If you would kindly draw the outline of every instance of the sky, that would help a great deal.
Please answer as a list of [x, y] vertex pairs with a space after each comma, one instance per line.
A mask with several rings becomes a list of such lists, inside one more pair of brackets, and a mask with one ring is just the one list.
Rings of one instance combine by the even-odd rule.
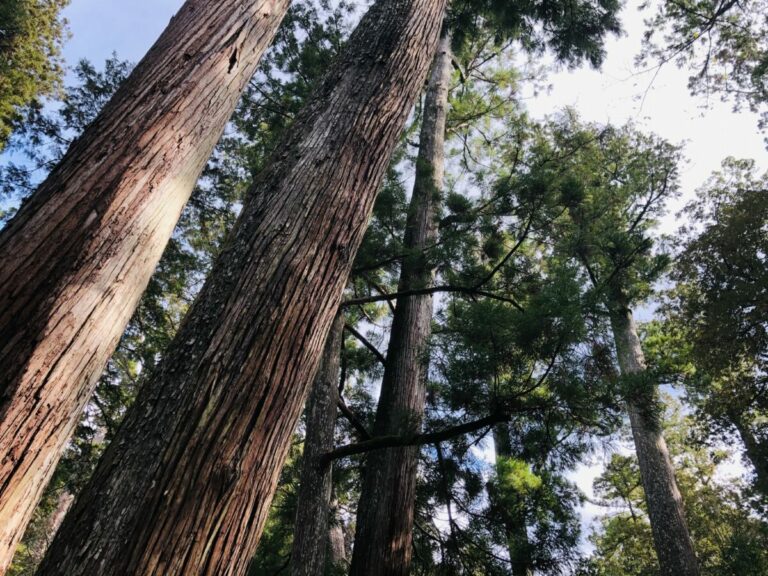
[[[619, 125], [632, 121], [641, 129], [655, 133], [674, 143], [684, 144], [686, 162], [681, 168], [681, 197], [673, 206], [662, 224], [662, 232], [673, 233], [679, 224], [675, 212], [694, 196], [695, 191], [727, 156], [755, 159], [760, 170], [768, 170], [768, 158], [763, 135], [757, 130], [757, 116], [749, 112], [733, 113], [730, 104], [711, 100], [705, 110], [701, 98], [690, 96], [687, 89], [687, 74], [670, 64], [663, 68], [654, 76], [655, 71], [640, 73], [635, 69], [634, 59], [640, 49], [644, 13], [639, 13], [637, 0], [630, 0], [625, 6], [622, 17], [625, 35], [609, 39], [606, 46], [607, 57], [600, 71], [582, 68], [573, 71], [563, 70], [549, 75], [550, 90], [535, 96], [527, 95], [525, 102], [532, 116], [540, 118], [569, 106], [576, 108], [584, 120]], [[184, 0], [73, 0], [65, 12], [72, 35], [62, 51], [68, 65], [72, 66], [84, 57], [98, 66], [114, 52], [122, 59], [137, 62], [160, 34]], [[591, 496], [591, 483], [602, 467], [594, 463], [580, 466], [572, 477], [584, 491]], [[583, 527], [587, 527], [603, 510], [588, 504], [582, 511]], [[730, 466], [733, 474], [742, 470], [737, 463]]]
[[[669, 64], [654, 77], [654, 72], [638, 73], [633, 61], [639, 51], [644, 19], [651, 13], [638, 11], [639, 0], [628, 0], [622, 14], [625, 35], [610, 38], [606, 44], [607, 57], [600, 71], [584, 68], [551, 74], [548, 80], [552, 90], [525, 99], [532, 116], [539, 118], [568, 106], [574, 106], [586, 121], [620, 124], [632, 121], [640, 128], [657, 134], [674, 143], [683, 143], [687, 161], [681, 169], [682, 199], [677, 202], [677, 207], [692, 197], [695, 190], [727, 155], [755, 159], [761, 169], [768, 170], [768, 156], [762, 134], [757, 130], [757, 116], [749, 111], [734, 114], [729, 103], [710, 101], [704, 110], [702, 98], [690, 96], [687, 89], [687, 73]], [[184, 0], [132, 0], [129, 4], [123, 0], [74, 0], [65, 11], [72, 34], [63, 51], [68, 65], [86, 57], [98, 66], [114, 52], [122, 59], [137, 62], [160, 34]], [[676, 229], [674, 208], [664, 224], [665, 232]]]

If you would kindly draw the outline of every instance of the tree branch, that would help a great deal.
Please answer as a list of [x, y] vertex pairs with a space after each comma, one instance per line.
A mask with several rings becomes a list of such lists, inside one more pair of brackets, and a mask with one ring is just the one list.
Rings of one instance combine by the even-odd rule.
[[357, 416], [347, 405], [342, 397], [339, 397], [338, 402], [338, 407], [343, 415], [354, 428], [363, 441], [367, 441], [371, 439], [371, 436], [362, 422]]
[[370, 342], [357, 330], [353, 326], [349, 324], [345, 324], [344, 329], [346, 330], [362, 343], [380, 362], [382, 365], [386, 366], [386, 357]]
[[363, 442], [341, 446], [323, 455], [322, 462], [329, 463], [334, 460], [345, 457], [385, 448], [416, 446], [441, 442], [458, 436], [493, 426], [510, 418], [508, 413], [497, 412], [480, 419], [472, 421], [436, 432], [407, 435], [390, 435], [377, 437]]
[[389, 294], [375, 295], [347, 300], [341, 303], [341, 307], [346, 307], [388, 300], [389, 301], [402, 297], [435, 294], [433, 293], [447, 292], [460, 293], [469, 295], [489, 298], [505, 302], [510, 304], [520, 311], [524, 311], [523, 307], [513, 298], [496, 294], [482, 290], [477, 287], [471, 287], [443, 285], [404, 291]]

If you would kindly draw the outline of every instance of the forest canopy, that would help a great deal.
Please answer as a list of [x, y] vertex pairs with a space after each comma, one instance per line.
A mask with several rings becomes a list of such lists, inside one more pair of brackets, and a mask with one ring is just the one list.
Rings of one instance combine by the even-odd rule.
[[[764, 144], [768, 22], [761, 2], [659, 1], [637, 6], [606, 0], [508, 2], [493, 0], [173, 0], [169, 5], [106, 3], [89, 15], [80, 1], [11, 0], [0, 8], [0, 572], [15, 576], [224, 575], [768, 576], [768, 174]], [[139, 17], [157, 29], [128, 56], [98, 46], [95, 30], [121, 30], [98, 14]], [[657, 89], [679, 115], [677, 127], [654, 102]], [[614, 86], [632, 83], [632, 97], [618, 103]], [[69, 29], [89, 49], [78, 55], [68, 45]], [[616, 80], [630, 60], [632, 80]], [[732, 118], [732, 133], [716, 123]], [[754, 158], [740, 155], [749, 140]]]

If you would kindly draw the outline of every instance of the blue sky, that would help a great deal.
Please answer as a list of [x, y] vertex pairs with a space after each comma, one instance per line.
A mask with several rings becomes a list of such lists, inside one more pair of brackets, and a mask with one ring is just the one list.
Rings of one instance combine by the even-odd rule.
[[136, 62], [140, 59], [164, 29], [171, 17], [183, 3], [183, 0], [133, 0], [129, 2], [122, 0], [73, 0], [64, 13], [69, 22], [72, 35], [64, 47], [63, 52], [68, 64], [72, 65], [82, 58], [87, 58], [98, 66], [115, 50], [120, 58]]
[[[762, 169], [768, 169], [768, 157], [762, 135], [757, 131], [757, 116], [748, 112], [733, 114], [730, 104], [713, 101], [705, 111], [701, 100], [688, 95], [686, 73], [668, 64], [652, 81], [652, 74], [638, 74], [632, 62], [639, 50], [644, 17], [650, 14], [638, 12], [639, 0], [627, 0], [622, 19], [626, 32], [622, 37], [608, 39], [607, 58], [601, 70], [582, 69], [553, 73], [549, 79], [553, 90], [526, 101], [533, 116], [540, 117], [568, 105], [576, 107], [586, 120], [621, 124], [631, 121], [676, 143], [684, 143], [688, 161], [682, 170], [683, 197], [678, 206], [688, 199], [707, 176], [728, 155], [754, 158]], [[88, 58], [98, 67], [114, 50], [120, 58], [137, 62], [160, 34], [184, 0], [73, 0], [65, 13], [70, 23], [72, 36], [63, 49], [68, 65], [74, 65], [80, 58]], [[672, 214], [664, 226], [670, 231], [676, 226]], [[641, 104], [640, 95], [647, 94]]]

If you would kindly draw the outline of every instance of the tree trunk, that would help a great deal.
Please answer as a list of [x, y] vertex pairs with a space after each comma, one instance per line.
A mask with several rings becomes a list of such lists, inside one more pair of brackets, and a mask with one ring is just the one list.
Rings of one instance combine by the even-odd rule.
[[[351, 566], [351, 576], [408, 575], [411, 559], [418, 448], [413, 446], [376, 451], [368, 455], [357, 517], [357, 526]], [[433, 282], [434, 270], [425, 260], [424, 249], [435, 241], [437, 233], [437, 219], [443, 185], [444, 167], [444, 139], [451, 66], [450, 37], [444, 33], [435, 59], [425, 102], [414, 188], [407, 220], [404, 245], [408, 255], [404, 258], [399, 284], [399, 292], [430, 286]], [[420, 430], [425, 401], [425, 364], [432, 314], [432, 299], [431, 294], [398, 298], [391, 331], [387, 358], [374, 429], [374, 436], [414, 434]]]
[[73, 142], [64, 158], [0, 234], [0, 508], [0, 574], [6, 568], [21, 535], [98, 378], [140, 299], [199, 175], [245, 87], [287, 10], [289, 0], [189, 0], [96, 120]]
[[40, 575], [93, 576], [111, 575], [224, 576], [244, 574], [260, 536], [292, 434], [314, 374], [391, 153], [422, 84], [437, 43], [447, 0], [379, 0], [369, 11], [263, 171], [257, 176], [238, 220], [197, 299], [158, 367], [142, 386], [135, 403], [60, 530], [42, 566]]
[[[501, 509], [510, 560], [512, 576], [533, 576], [532, 562], [530, 556], [530, 547], [525, 516], [520, 509]], [[509, 424], [503, 423], [494, 426], [493, 433], [497, 461], [514, 457], [511, 441]]]
[[754, 485], [756, 489], [765, 500], [768, 500], [768, 446], [755, 435], [750, 425], [741, 413], [729, 414], [730, 419], [734, 425], [744, 445], [746, 457], [752, 465], [755, 473], [755, 481]]
[[329, 514], [332, 491], [332, 464], [321, 462], [321, 456], [333, 449], [338, 399], [338, 375], [344, 320], [343, 314], [339, 313], [328, 336], [320, 365], [307, 402], [306, 417], [306, 433], [297, 505], [291, 561], [291, 575], [296, 576], [319, 576], [324, 573], [326, 553], [329, 543], [330, 533]]
[[[655, 386], [648, 386], [648, 390], [641, 390], [627, 398], [627, 407], [655, 546], [662, 576], [699, 576], [697, 561], [685, 519], [682, 498], [677, 486], [673, 466], [653, 406], [657, 393]], [[631, 311], [623, 298], [617, 297], [610, 303], [611, 321], [620, 369], [623, 376], [642, 375], [646, 369], [644, 356]]]
[[337, 512], [337, 503], [333, 502], [330, 507], [332, 517], [330, 523], [328, 534], [328, 544], [329, 554], [328, 563], [332, 569], [332, 574], [336, 574], [337, 572], [342, 570], [345, 572], [344, 568], [347, 564], [346, 543], [344, 527]]

